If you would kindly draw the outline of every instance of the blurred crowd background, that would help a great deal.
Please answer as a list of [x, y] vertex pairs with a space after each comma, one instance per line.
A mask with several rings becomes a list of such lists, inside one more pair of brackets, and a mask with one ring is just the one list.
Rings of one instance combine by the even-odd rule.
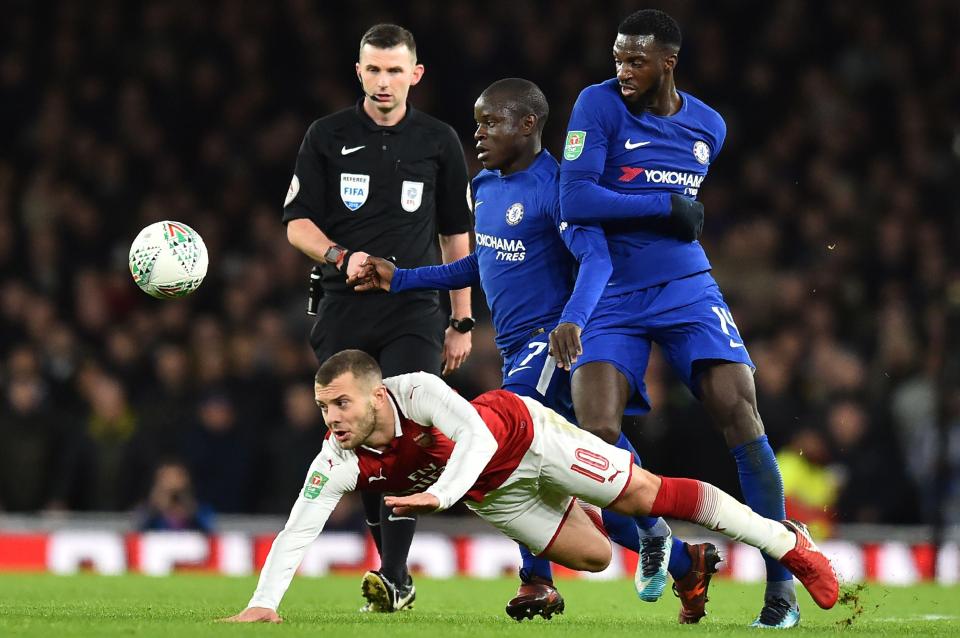
[[[545, 144], [558, 157], [568, 114], [580, 89], [613, 76], [611, 48], [620, 19], [642, 6], [633, 2], [548, 1], [338, 2], [53, 1], [4, 3], [0, 36], [0, 510], [142, 511], [146, 526], [209, 526], [211, 513], [286, 513], [325, 434], [311, 388], [316, 363], [306, 341], [310, 322], [304, 311], [309, 261], [287, 244], [280, 216], [300, 140], [311, 122], [360, 98], [353, 67], [362, 31], [378, 21], [395, 21], [413, 30], [427, 75], [411, 94], [414, 105], [450, 123], [461, 134], [472, 175], [480, 168], [472, 154], [472, 102], [487, 84], [502, 77], [521, 76], [539, 83], [552, 103]], [[950, 0], [906, 2], [657, 2], [680, 22], [684, 35], [676, 84], [719, 110], [729, 126], [727, 141], [700, 193], [707, 210], [703, 243], [755, 362], [761, 415], [783, 466], [790, 507], [829, 526], [834, 522], [916, 523], [960, 519], [960, 422], [955, 388], [943, 387], [938, 370], [953, 351], [945, 289], [957, 276], [960, 137], [960, 4]], [[656, 409], [626, 426], [650, 469], [703, 478], [739, 495], [735, 466], [695, 400], [656, 355], [646, 378]], [[136, 289], [127, 270], [128, 245], [142, 226], [162, 218], [187, 222], [201, 233], [210, 251], [210, 274], [198, 293], [181, 301], [156, 301]], [[467, 397], [500, 385], [500, 363], [487, 319], [474, 333], [472, 356], [449, 381]], [[473, 307], [485, 318], [485, 303], [477, 290]], [[167, 520], [153, 521], [148, 505], [167, 513]], [[355, 523], [347, 506], [342, 524]]]

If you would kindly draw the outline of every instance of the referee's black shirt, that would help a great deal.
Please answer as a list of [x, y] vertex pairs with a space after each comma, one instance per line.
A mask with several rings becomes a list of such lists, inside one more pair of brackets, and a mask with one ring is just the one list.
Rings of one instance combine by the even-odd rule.
[[[398, 124], [388, 127], [379, 126], [364, 112], [362, 98], [357, 105], [317, 120], [308, 129], [298, 154], [294, 176], [284, 205], [283, 222], [301, 218], [311, 219], [330, 239], [352, 251], [363, 251], [379, 257], [395, 257], [398, 268], [411, 268], [439, 263], [437, 234], [448, 235], [470, 232], [472, 221], [467, 198], [467, 170], [462, 148], [456, 134], [450, 126], [407, 105], [407, 113]], [[330, 265], [323, 265], [323, 287], [327, 293], [350, 293], [344, 275]]]

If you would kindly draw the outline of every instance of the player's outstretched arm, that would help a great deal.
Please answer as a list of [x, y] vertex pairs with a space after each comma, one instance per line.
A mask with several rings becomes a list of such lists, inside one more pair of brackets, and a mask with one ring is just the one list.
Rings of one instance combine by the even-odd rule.
[[498, 449], [498, 443], [472, 404], [454, 391], [440, 378], [428, 373], [420, 372], [395, 377], [398, 385], [394, 387], [394, 393], [408, 418], [424, 425], [435, 427], [456, 444], [444, 468], [434, 484], [427, 489], [426, 493], [435, 498], [437, 505], [430, 511], [447, 509], [463, 497], [476, 482], [482, 471]]
[[475, 254], [471, 254], [464, 258], [447, 264], [409, 269], [398, 268], [390, 261], [375, 257], [367, 257], [357, 274], [347, 279], [347, 283], [354, 286], [357, 291], [381, 289], [390, 292], [401, 292], [411, 290], [455, 290], [479, 284], [479, 269]]
[[293, 506], [284, 528], [275, 538], [261, 572], [257, 587], [248, 604], [248, 609], [277, 609], [310, 544], [316, 539], [343, 494], [355, 489], [359, 471], [356, 455], [342, 451], [332, 439], [328, 439], [308, 470], [303, 488]]
[[233, 616], [220, 619], [219, 622], [244, 623], [262, 622], [279, 624], [283, 620], [276, 611], [272, 609], [261, 607], [248, 607], [240, 613]]

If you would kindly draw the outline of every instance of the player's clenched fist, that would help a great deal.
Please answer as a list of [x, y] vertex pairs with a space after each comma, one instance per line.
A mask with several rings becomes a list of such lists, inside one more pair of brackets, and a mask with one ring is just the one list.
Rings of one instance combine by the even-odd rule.
[[354, 286], [356, 291], [365, 291], [379, 289], [389, 292], [396, 267], [391, 261], [377, 257], [367, 256], [365, 260], [360, 266], [359, 272], [347, 279], [347, 283]]
[[559, 367], [569, 371], [582, 352], [582, 346], [580, 338], [581, 328], [576, 324], [568, 322], [559, 324], [550, 334], [549, 339], [550, 343], [549, 354], [555, 358]]
[[226, 618], [220, 619], [220, 622], [248, 623], [255, 622], [282, 623], [282, 619], [275, 610], [263, 607], [249, 607], [239, 614]]

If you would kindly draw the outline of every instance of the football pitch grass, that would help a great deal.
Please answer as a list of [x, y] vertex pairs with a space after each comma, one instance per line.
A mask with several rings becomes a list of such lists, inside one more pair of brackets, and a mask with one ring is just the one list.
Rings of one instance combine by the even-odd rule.
[[[517, 586], [513, 580], [417, 579], [418, 600], [414, 611], [391, 614], [360, 614], [359, 575], [295, 579], [280, 609], [285, 621], [281, 626], [216, 624], [215, 619], [241, 611], [252, 592], [256, 579], [190, 574], [161, 578], [132, 575], [109, 577], [90, 575], [68, 576], [0, 574], [0, 636], [26, 636], [68, 638], [78, 636], [162, 636], [166, 638], [241, 636], [360, 638], [495, 636], [627, 637], [690, 636], [757, 636], [757, 631], [746, 628], [757, 612], [763, 586], [717, 579], [710, 588], [709, 616], [697, 626], [680, 626], [676, 624], [677, 600], [667, 591], [659, 603], [642, 603], [635, 596], [631, 580], [605, 582], [559, 581], [567, 602], [567, 612], [548, 621], [540, 619], [518, 623], [508, 618], [502, 608]], [[869, 585], [863, 588], [845, 587], [847, 601], [828, 612], [817, 609], [805, 592], [800, 593], [804, 619], [791, 635], [960, 636], [960, 587]]]

